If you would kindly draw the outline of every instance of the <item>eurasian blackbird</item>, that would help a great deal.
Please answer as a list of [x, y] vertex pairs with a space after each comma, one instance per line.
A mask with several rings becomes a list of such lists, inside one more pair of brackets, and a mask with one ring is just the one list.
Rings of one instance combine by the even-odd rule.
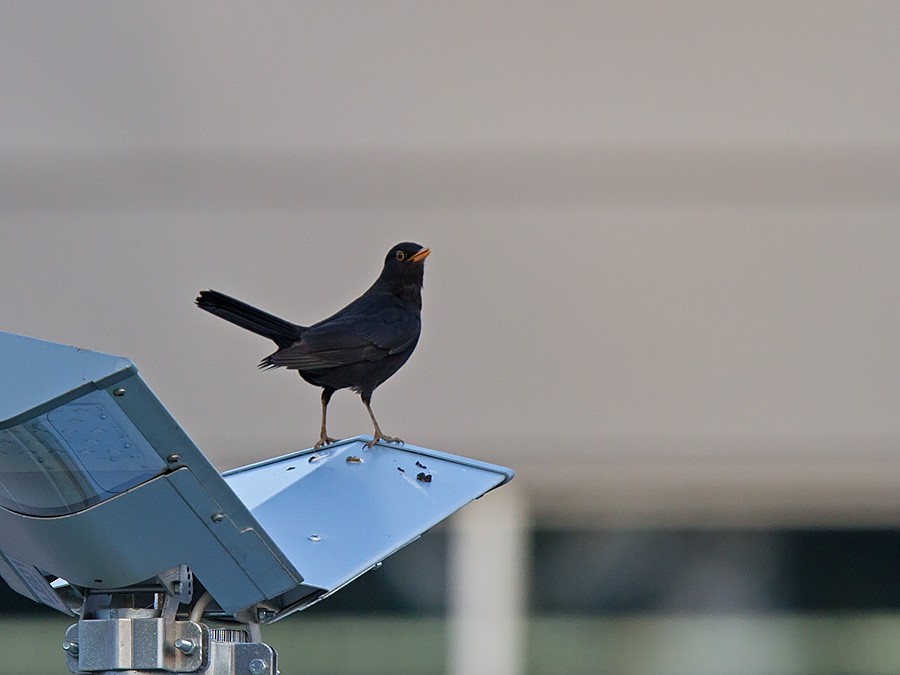
[[382, 433], [370, 405], [372, 393], [407, 361], [416, 346], [420, 334], [421, 289], [423, 284], [424, 260], [431, 250], [415, 243], [405, 242], [396, 245], [387, 253], [381, 273], [369, 289], [358, 298], [332, 316], [310, 326], [294, 324], [214, 290], [201, 291], [196, 301], [197, 306], [230, 322], [274, 341], [278, 349], [260, 362], [260, 369], [281, 367], [296, 370], [305, 381], [322, 388], [321, 400], [322, 416], [319, 440], [315, 445], [316, 449], [336, 440], [326, 434], [326, 412], [329, 401], [336, 390], [349, 388], [360, 395], [374, 426], [374, 433], [369, 448], [379, 440], [403, 443], [401, 439], [387, 436]]

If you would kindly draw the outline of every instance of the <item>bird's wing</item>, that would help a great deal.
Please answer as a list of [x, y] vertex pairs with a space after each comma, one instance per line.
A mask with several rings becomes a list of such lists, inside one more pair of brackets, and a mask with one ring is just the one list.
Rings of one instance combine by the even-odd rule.
[[376, 361], [404, 350], [418, 338], [421, 320], [417, 314], [397, 308], [386, 308], [376, 313], [363, 317], [357, 316], [337, 317], [304, 330], [299, 341], [272, 354], [266, 361], [272, 366], [303, 370], [322, 370], [367, 361]]

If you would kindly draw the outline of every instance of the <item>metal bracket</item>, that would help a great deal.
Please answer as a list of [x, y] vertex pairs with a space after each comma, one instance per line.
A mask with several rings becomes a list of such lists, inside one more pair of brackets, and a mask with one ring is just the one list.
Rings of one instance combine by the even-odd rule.
[[[207, 651], [209, 628], [189, 621], [167, 621], [163, 618], [141, 617], [117, 618], [110, 617], [105, 619], [86, 619], [69, 627], [63, 646], [66, 652], [67, 666], [72, 673], [90, 673], [120, 670], [138, 671], [199, 672], [204, 665], [203, 661]], [[119, 615], [146, 612], [153, 610], [111, 610]]]
[[278, 675], [276, 650], [261, 642], [225, 641], [216, 637], [229, 637], [223, 635], [219, 636], [220, 631], [212, 630], [210, 644], [210, 668], [204, 672], [208, 675]]

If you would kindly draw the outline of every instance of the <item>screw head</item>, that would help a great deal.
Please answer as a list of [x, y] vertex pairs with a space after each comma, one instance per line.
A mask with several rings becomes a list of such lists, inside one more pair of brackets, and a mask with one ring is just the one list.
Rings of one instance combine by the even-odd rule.
[[167, 463], [174, 464], [180, 461], [180, 455], [176, 453], [174, 453], [169, 455], [166, 459]]
[[77, 656], [79, 652], [79, 647], [78, 642], [68, 640], [64, 640], [62, 644], [62, 649], [72, 656]]
[[261, 675], [268, 670], [268, 664], [261, 659], [257, 658], [250, 661], [248, 668], [249, 672], [253, 675]]
[[197, 649], [197, 645], [194, 640], [187, 638], [180, 638], [174, 641], [174, 645], [179, 651], [185, 655], [191, 655], [195, 653]]
[[321, 541], [321, 536], [318, 534], [313, 533], [308, 536], [308, 540], [312, 542], [317, 542]]
[[213, 523], [219, 523], [223, 521], [225, 517], [224, 513], [220, 512], [215, 512], [217, 513], [212, 514], [211, 519]]
[[120, 397], [124, 396], [126, 392], [127, 391], [123, 388], [118, 388], [112, 391], [113, 395], [113, 396]]

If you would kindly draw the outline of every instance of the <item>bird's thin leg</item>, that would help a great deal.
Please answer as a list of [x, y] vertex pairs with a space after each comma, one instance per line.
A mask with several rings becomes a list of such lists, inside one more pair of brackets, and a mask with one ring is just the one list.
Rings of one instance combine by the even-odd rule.
[[361, 394], [361, 398], [366, 408], [374, 426], [374, 433], [372, 441], [371, 441], [365, 445], [370, 448], [376, 444], [379, 440], [383, 440], [387, 442], [396, 443], [405, 443], [402, 439], [395, 437], [390, 437], [383, 434], [378, 424], [370, 405], [371, 394]]
[[329, 437], [326, 431], [326, 420], [327, 406], [335, 390], [326, 386], [322, 392], [321, 398], [322, 408], [322, 416], [319, 441], [315, 444], [314, 449], [318, 449], [325, 445], [335, 442], [337, 439]]

